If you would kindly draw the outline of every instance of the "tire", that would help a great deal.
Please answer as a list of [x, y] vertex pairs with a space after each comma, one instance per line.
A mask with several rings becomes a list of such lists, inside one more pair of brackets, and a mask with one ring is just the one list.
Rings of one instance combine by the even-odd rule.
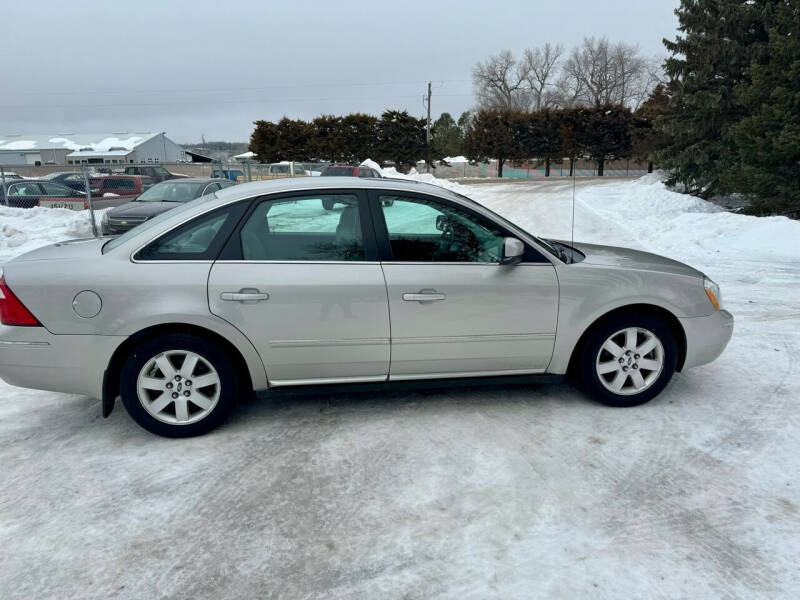
[[[677, 360], [677, 345], [673, 335], [662, 321], [648, 314], [633, 313], [613, 316], [599, 323], [590, 333], [582, 347], [579, 366], [582, 386], [589, 395], [606, 405], [618, 407], [630, 407], [644, 404], [656, 396], [666, 387], [675, 371]], [[635, 331], [635, 346], [630, 343], [633, 338], [629, 331]]]
[[[233, 363], [219, 347], [204, 338], [187, 334], [166, 334], [145, 341], [135, 348], [127, 358], [121, 374], [121, 397], [127, 411], [138, 424], [152, 433], [166, 437], [191, 437], [209, 432], [225, 421], [234, 407], [239, 394], [238, 377]], [[190, 358], [194, 365], [186, 364]]]

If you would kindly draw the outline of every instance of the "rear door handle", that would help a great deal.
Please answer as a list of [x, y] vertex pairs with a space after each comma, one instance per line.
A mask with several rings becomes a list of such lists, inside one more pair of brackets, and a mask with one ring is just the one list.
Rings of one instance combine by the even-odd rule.
[[219, 295], [223, 301], [232, 301], [246, 303], [254, 303], [267, 300], [269, 299], [269, 294], [260, 292], [259, 290], [250, 288], [245, 288], [237, 292], [224, 292]]
[[439, 293], [434, 290], [430, 291], [426, 290], [421, 290], [420, 292], [412, 293], [403, 293], [402, 298], [405, 301], [428, 302], [446, 300], [446, 295], [442, 293]]

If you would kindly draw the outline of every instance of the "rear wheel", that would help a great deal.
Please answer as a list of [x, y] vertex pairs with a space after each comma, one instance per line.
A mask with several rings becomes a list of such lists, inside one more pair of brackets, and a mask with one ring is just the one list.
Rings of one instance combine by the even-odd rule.
[[142, 427], [153, 433], [168, 437], [186, 437], [203, 434], [215, 428], [226, 419], [235, 404], [238, 393], [238, 381], [233, 363], [216, 345], [200, 337], [183, 334], [168, 334], [145, 341], [133, 351], [126, 362], [121, 375], [121, 397], [128, 412]]
[[581, 380], [584, 387], [591, 396], [608, 405], [625, 407], [643, 404], [657, 395], [666, 387], [675, 371], [677, 360], [677, 347], [674, 337], [669, 330], [659, 319], [647, 314], [616, 315], [599, 324], [589, 335], [582, 349], [580, 362]]

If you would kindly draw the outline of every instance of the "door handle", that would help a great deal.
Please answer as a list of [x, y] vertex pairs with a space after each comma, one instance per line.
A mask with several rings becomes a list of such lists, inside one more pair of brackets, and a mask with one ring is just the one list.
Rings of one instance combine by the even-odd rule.
[[269, 299], [269, 294], [260, 292], [259, 290], [250, 288], [245, 288], [237, 292], [224, 292], [219, 295], [223, 301], [232, 301], [244, 303], [254, 303], [267, 300]]
[[403, 293], [402, 298], [405, 301], [427, 302], [438, 301], [446, 299], [446, 295], [442, 293], [439, 293], [434, 290], [422, 290], [415, 293]]

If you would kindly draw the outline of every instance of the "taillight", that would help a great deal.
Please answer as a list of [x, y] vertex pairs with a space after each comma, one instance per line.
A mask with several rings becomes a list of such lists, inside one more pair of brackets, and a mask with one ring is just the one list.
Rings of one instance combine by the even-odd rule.
[[42, 326], [34, 315], [26, 308], [14, 294], [8, 286], [0, 270], [0, 322], [5, 325], [16, 326]]

